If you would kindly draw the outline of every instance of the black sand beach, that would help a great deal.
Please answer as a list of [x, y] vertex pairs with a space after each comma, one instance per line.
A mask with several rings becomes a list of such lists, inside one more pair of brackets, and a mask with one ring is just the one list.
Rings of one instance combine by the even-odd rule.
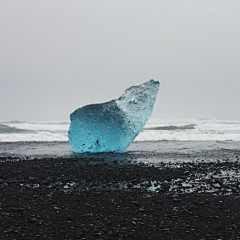
[[[0, 239], [200, 239], [240, 239], [240, 214], [239, 162], [240, 152], [236, 150], [222, 150], [215, 151], [204, 151], [194, 155], [170, 154], [161, 155], [162, 159], [175, 158], [175, 163], [164, 161], [155, 166], [126, 159], [120, 155], [117, 160], [76, 156], [68, 158], [34, 158], [22, 160], [16, 157], [1, 157], [0, 168]], [[180, 161], [189, 158], [188, 162]]]

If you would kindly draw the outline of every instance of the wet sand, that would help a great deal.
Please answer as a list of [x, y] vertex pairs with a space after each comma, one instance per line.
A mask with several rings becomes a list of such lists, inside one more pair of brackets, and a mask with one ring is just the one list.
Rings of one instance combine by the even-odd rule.
[[236, 150], [215, 150], [213, 151], [203, 151], [193, 155], [189, 154], [165, 153], [158, 156], [159, 160], [158, 165], [146, 164], [135, 160], [127, 155], [121, 155], [117, 158], [111, 157], [105, 158], [73, 156], [66, 158], [21, 158], [8, 156], [0, 158], [0, 239], [200, 239], [240, 239], [240, 223], [239, 208], [240, 204], [239, 163], [240, 153]]

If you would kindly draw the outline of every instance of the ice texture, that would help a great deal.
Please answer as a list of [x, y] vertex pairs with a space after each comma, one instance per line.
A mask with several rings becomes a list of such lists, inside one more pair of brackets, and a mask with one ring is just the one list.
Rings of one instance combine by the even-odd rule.
[[72, 113], [70, 115], [71, 122], [68, 133], [69, 142], [72, 148], [73, 152], [77, 153], [90, 152], [94, 153], [99, 152], [116, 152], [121, 153], [127, 148], [140, 132], [151, 115], [159, 87], [159, 82], [157, 81], [151, 80], [139, 86], [133, 86], [125, 90], [122, 96], [119, 98], [108, 102], [86, 105], [77, 109]]

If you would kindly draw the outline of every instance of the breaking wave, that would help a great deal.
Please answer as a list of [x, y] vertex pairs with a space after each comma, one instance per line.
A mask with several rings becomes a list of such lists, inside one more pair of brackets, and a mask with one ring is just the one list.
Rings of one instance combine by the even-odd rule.
[[25, 129], [20, 129], [15, 127], [11, 127], [7, 125], [3, 124], [0, 124], [0, 133], [28, 133], [33, 131]]
[[8, 124], [27, 124], [25, 123], [29, 124], [36, 125], [42, 124], [40, 125], [68, 125], [71, 123], [69, 122], [63, 122], [65, 121], [60, 122], [56, 121], [58, 122], [35, 122], [19, 121], [16, 120], [12, 121], [3, 122], [1, 123]]
[[180, 130], [195, 129], [195, 126], [197, 125], [193, 124], [189, 124], [191, 125], [179, 126], [170, 125], [168, 126], [152, 127], [148, 128], [144, 128], [144, 130], [169, 130], [167, 131]]

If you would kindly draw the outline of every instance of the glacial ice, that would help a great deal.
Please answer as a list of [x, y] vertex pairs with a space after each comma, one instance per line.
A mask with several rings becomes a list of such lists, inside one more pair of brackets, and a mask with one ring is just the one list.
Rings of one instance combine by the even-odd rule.
[[71, 122], [68, 133], [69, 142], [72, 148], [73, 152], [77, 153], [90, 152], [116, 152], [121, 153], [127, 148], [140, 132], [151, 115], [159, 87], [159, 82], [157, 81], [151, 80], [139, 86], [133, 86], [125, 90], [123, 94], [120, 98], [103, 103], [86, 105], [77, 109], [72, 113], [70, 115]]

